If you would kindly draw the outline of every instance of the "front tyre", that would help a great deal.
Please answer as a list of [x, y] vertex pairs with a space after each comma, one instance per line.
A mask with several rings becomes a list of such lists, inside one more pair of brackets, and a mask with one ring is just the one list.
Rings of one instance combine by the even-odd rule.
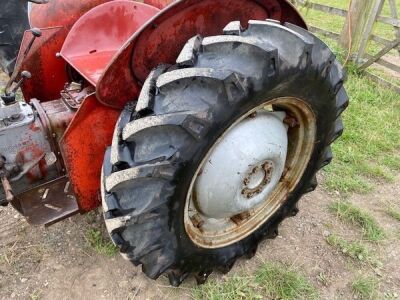
[[223, 35], [204, 38], [197, 36], [188, 41], [178, 58], [176, 66], [160, 66], [151, 73], [145, 83], [136, 106], [129, 104], [123, 112], [117, 126], [112, 147], [107, 151], [104, 164], [102, 197], [106, 224], [112, 238], [125, 257], [137, 265], [142, 264], [145, 275], [155, 279], [164, 273], [168, 274], [171, 284], [177, 286], [190, 274], [194, 274], [199, 283], [204, 282], [212, 271], [228, 272], [238, 258], [244, 256], [253, 257], [260, 240], [277, 237], [277, 228], [282, 220], [297, 213], [296, 204], [303, 194], [313, 191], [317, 185], [316, 172], [331, 162], [332, 156], [330, 145], [343, 133], [343, 127], [340, 115], [348, 105], [348, 98], [343, 87], [344, 75], [341, 67], [328, 47], [308, 31], [291, 24], [282, 25], [272, 20], [262, 21], [250, 21], [245, 31], [238, 22], [228, 23]]

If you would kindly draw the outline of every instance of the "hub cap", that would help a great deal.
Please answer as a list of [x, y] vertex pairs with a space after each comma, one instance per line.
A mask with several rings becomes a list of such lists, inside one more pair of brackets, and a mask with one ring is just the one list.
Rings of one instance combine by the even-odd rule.
[[254, 208], [265, 201], [277, 185], [282, 175], [286, 159], [288, 141], [286, 128], [283, 122], [286, 114], [281, 112], [258, 112], [251, 118], [246, 118], [229, 130], [225, 136], [217, 142], [195, 183], [194, 195], [198, 208], [203, 215], [212, 218], [229, 218]]
[[248, 112], [233, 124], [215, 143], [198, 168], [187, 195], [184, 218], [186, 232], [194, 243], [203, 248], [218, 248], [230, 245], [248, 236], [268, 220], [282, 205], [286, 200], [289, 193], [296, 187], [308, 164], [314, 147], [316, 129], [315, 124], [315, 117], [309, 106], [300, 99], [288, 97], [271, 100]]

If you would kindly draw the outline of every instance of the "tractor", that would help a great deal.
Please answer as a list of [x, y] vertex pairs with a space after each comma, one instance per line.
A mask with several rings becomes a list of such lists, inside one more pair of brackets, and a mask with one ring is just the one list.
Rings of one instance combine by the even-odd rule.
[[78, 213], [86, 213], [101, 206], [109, 235], [124, 257], [135, 265], [141, 265], [144, 273], [153, 280], [165, 274], [173, 286], [178, 286], [189, 276], [194, 276], [199, 284], [204, 283], [213, 271], [228, 273], [238, 258], [253, 258], [261, 241], [278, 236], [278, 226], [285, 218], [297, 215], [299, 198], [316, 189], [318, 171], [332, 161], [331, 145], [343, 132], [342, 113], [350, 103], [344, 87], [345, 73], [332, 51], [320, 39], [310, 32], [300, 14], [288, 0], [48, 0], [2, 0], [0, 4], [0, 65], [10, 78], [1, 97], [0, 114], [0, 175], [2, 184], [1, 205], [11, 205], [33, 225], [50, 225]]

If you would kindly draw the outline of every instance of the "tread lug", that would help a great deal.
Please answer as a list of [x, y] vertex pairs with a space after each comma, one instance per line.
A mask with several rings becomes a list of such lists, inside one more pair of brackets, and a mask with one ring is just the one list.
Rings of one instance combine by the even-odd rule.
[[[245, 33], [248, 35], [256, 36], [261, 39], [265, 39], [274, 47], [281, 50], [279, 54], [283, 63], [287, 62], [289, 68], [298, 68], [296, 67], [305, 68], [311, 61], [313, 44], [310, 39], [287, 27], [270, 20], [266, 21], [250, 20], [248, 29]], [[287, 45], [290, 44], [290, 47]]]
[[241, 25], [240, 21], [232, 21], [223, 29], [223, 33], [226, 35], [238, 35], [238, 36], [242, 34], [243, 29]]
[[325, 151], [321, 160], [321, 162], [319, 168], [320, 169], [324, 168], [325, 167], [330, 164], [333, 158], [333, 155], [331, 147], [328, 147]]
[[339, 117], [336, 121], [334, 127], [334, 132], [330, 142], [332, 144], [334, 142], [343, 134], [344, 130], [344, 125], [341, 117]]
[[349, 105], [349, 98], [346, 91], [343, 86], [342, 86], [338, 93], [337, 92], [336, 98], [337, 116], [338, 117], [344, 112]]
[[174, 175], [176, 170], [168, 161], [164, 162], [139, 166], [113, 173], [105, 178], [106, 191], [111, 192], [119, 185], [125, 182], [130, 181], [137, 179], [144, 178], [155, 178], [172, 179]]
[[318, 185], [318, 183], [316, 175], [314, 175], [314, 176], [311, 180], [308, 188], [306, 189], [305, 193], [309, 193], [314, 192]]
[[193, 67], [197, 59], [197, 53], [200, 51], [202, 42], [202, 38], [199, 34], [189, 40], [186, 44], [178, 57], [176, 61], [177, 64], [183, 67]]
[[151, 72], [143, 85], [140, 95], [137, 102], [135, 111], [139, 113], [139, 112], [144, 111], [152, 111], [154, 106], [154, 97], [156, 93], [156, 81], [159, 76], [167, 70], [168, 66], [169, 65], [161, 65], [155, 69], [151, 71]]

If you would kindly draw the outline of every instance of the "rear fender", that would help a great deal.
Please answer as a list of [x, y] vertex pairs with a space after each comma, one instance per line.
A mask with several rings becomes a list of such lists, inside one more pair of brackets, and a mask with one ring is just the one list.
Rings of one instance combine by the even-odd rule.
[[198, 34], [205, 36], [220, 34], [225, 26], [231, 21], [240, 20], [245, 27], [249, 19], [261, 20], [269, 18], [283, 22], [289, 22], [307, 29], [306, 24], [294, 7], [287, 0], [181, 0], [177, 1], [165, 0], [145, 0], [145, 3], [165, 8], [149, 21], [133, 35], [113, 58], [98, 81], [96, 91], [98, 100], [106, 105], [117, 108], [122, 109], [127, 102], [138, 97], [141, 90], [133, 87], [140, 87], [152, 69], [162, 63], [173, 64], [182, 48], [189, 39]]

